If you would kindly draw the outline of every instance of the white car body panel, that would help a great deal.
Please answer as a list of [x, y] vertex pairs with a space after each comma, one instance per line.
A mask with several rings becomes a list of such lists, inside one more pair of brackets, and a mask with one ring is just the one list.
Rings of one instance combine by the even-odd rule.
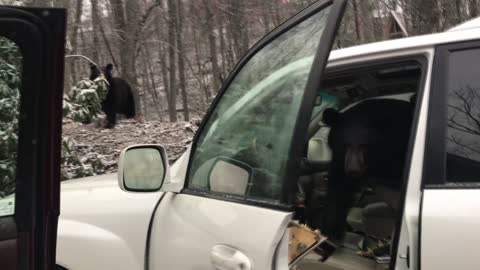
[[328, 67], [331, 67], [345, 64], [352, 60], [359, 61], [373, 55], [399, 52], [409, 50], [426, 48], [430, 48], [436, 45], [441, 44], [457, 42], [480, 39], [480, 28], [475, 28], [459, 31], [445, 32], [434, 34], [390, 40], [368, 44], [332, 51], [330, 55]]
[[456, 189], [434, 190], [431, 189], [424, 192], [422, 215], [421, 246], [422, 250], [421, 255], [421, 269], [449, 270], [454, 269], [480, 269], [480, 260], [477, 258], [479, 249], [480, 237], [479, 229], [480, 227], [480, 215], [477, 213], [480, 208], [480, 189]]
[[166, 193], [155, 214], [151, 239], [151, 257], [150, 269], [155, 270], [165, 269], [186, 270], [210, 270], [214, 268], [210, 259], [210, 249], [216, 245], [223, 244], [238, 249], [249, 257], [251, 261], [255, 263], [252, 269], [272, 269], [273, 259], [277, 247], [291, 218], [291, 213], [213, 199], [185, 194]]
[[452, 28], [447, 31], [457, 31], [469, 29], [478, 28], [480, 27], [480, 18], [475, 18]]
[[290, 234], [288, 230], [285, 230], [282, 238], [277, 248], [275, 259], [275, 265], [271, 268], [273, 269], [286, 270], [289, 268], [287, 266], [289, 262], [289, 248], [288, 250], [290, 239]]
[[111, 269], [122, 270], [143, 269], [147, 232], [149, 224], [155, 205], [162, 193], [161, 192], [147, 193], [124, 192], [119, 188], [116, 173], [107, 175], [67, 181], [62, 183], [61, 192], [61, 215], [58, 226], [57, 247], [57, 264], [70, 269]]

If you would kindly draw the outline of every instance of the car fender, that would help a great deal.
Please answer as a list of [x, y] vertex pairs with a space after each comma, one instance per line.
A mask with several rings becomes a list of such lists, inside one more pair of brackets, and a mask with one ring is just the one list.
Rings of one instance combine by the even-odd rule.
[[159, 192], [129, 192], [121, 190], [118, 184], [116, 174], [104, 175], [62, 182], [61, 202], [61, 209], [58, 227], [57, 248], [57, 264], [68, 269], [84, 270], [106, 269], [127, 270], [143, 269], [145, 264], [145, 255], [148, 230], [155, 206], [163, 193]]
[[112, 232], [91, 224], [65, 219], [59, 219], [59, 228], [57, 238], [57, 264], [68, 269], [138, 269], [138, 263], [129, 245], [123, 237]]

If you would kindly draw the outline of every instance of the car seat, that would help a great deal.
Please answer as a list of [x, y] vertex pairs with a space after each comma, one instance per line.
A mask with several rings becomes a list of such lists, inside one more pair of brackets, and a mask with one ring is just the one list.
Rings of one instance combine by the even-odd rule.
[[362, 200], [363, 202], [357, 207], [353, 207], [349, 212], [347, 216], [347, 223], [351, 226], [353, 230], [362, 233], [368, 237], [381, 240], [390, 239], [395, 227], [398, 215], [399, 206], [400, 192], [391, 188], [378, 186], [373, 188], [373, 194], [365, 196]]

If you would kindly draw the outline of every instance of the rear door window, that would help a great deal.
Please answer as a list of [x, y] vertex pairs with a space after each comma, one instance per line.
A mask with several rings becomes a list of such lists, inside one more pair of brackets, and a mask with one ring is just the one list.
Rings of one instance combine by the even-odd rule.
[[448, 75], [447, 104], [446, 122], [447, 128], [445, 140], [447, 156], [446, 165], [446, 177], [448, 182], [480, 182], [480, 71], [479, 67], [480, 59], [480, 48], [474, 48], [472, 49], [453, 51], [448, 55]]

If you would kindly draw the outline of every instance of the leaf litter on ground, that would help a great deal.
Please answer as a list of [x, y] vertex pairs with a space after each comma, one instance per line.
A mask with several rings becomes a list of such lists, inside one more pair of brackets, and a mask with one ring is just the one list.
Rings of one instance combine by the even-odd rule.
[[121, 152], [125, 147], [137, 144], [162, 144], [166, 149], [168, 154], [169, 162], [172, 163], [180, 157], [189, 145], [198, 127], [199, 119], [195, 119], [189, 122], [182, 121], [173, 123], [156, 121], [146, 121], [142, 122], [128, 119], [118, 121], [117, 125], [112, 129], [105, 129], [99, 121], [88, 124], [84, 124], [67, 119], [63, 120], [63, 137], [69, 139], [72, 143], [71, 150], [79, 160], [76, 164], [64, 163], [62, 169], [63, 180], [93, 175], [98, 175], [116, 172], [118, 159]]

